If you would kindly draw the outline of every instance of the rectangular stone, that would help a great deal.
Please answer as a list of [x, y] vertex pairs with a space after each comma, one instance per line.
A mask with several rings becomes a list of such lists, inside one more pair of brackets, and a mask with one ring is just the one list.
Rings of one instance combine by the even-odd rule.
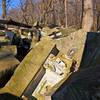
[[[24, 59], [21, 63], [16, 70], [14, 74], [10, 80], [4, 88], [0, 90], [0, 93], [7, 92], [20, 97], [21, 95], [22, 97], [23, 93], [32, 80], [36, 75], [39, 70], [39, 68], [40, 70], [42, 66], [52, 50], [55, 45], [54, 41], [50, 40], [52, 39], [47, 38], [40, 41], [40, 42], [36, 44], [36, 45], [29, 53]], [[28, 64], [31, 62], [33, 64]], [[30, 74], [31, 71], [31, 76]]]

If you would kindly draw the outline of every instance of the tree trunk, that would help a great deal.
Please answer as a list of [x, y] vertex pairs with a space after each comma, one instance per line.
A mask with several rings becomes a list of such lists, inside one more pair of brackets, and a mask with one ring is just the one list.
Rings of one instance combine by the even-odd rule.
[[67, 0], [64, 1], [65, 9], [65, 26], [67, 29], [68, 25], [68, 21], [67, 14], [68, 16], [67, 12], [68, 14], [67, 10], [68, 6], [67, 8]]
[[2, 0], [2, 18], [5, 19], [6, 17], [6, 0]]
[[91, 31], [93, 27], [93, 1], [91, 0], [84, 0], [84, 5], [83, 9], [84, 7], [83, 15], [82, 28], [86, 31]]

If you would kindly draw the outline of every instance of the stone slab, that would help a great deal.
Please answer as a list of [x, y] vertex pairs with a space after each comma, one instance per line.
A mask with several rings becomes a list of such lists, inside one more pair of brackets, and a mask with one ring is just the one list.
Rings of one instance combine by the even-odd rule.
[[46, 38], [42, 40], [38, 43], [36, 45], [29, 53], [24, 59], [21, 63], [17, 68], [14, 74], [10, 80], [4, 88], [0, 90], [0, 94], [1, 93], [7, 92], [10, 93], [19, 97], [23, 95], [23, 93], [29, 84], [35, 76], [39, 70], [40, 69], [47, 58], [55, 45], [55, 43], [51, 40], [52, 39]]

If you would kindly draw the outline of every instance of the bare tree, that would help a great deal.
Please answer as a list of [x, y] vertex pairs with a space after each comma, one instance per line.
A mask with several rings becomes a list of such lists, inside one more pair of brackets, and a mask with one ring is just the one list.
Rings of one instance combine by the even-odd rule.
[[20, 6], [19, 7], [21, 11], [22, 15], [23, 19], [22, 17], [23, 21], [24, 22], [27, 24], [32, 24], [34, 20], [34, 4], [33, 0], [20, 0]]
[[93, 0], [84, 0], [84, 6], [83, 17], [82, 28], [87, 31], [91, 31], [93, 27]]
[[5, 19], [6, 17], [6, 0], [2, 0], [2, 18]]
[[26, 16], [27, 4], [27, 0], [23, 1], [25, 0], [20, 0], [20, 7], [22, 12], [23, 20], [24, 22], [25, 20], [25, 23], [29, 24], [28, 23]]
[[[13, 12], [15, 13], [10, 13], [8, 14], [14, 17], [13, 18], [16, 19], [20, 20], [19, 19], [23, 22], [24, 22], [28, 24], [31, 24], [38, 20], [39, 21], [40, 21], [46, 25], [50, 24], [48, 25], [54, 24], [52, 25], [57, 25], [61, 26], [62, 25], [66, 27], [67, 28], [69, 26], [74, 26], [76, 28], [78, 27], [79, 29], [82, 25], [82, 28], [88, 31], [91, 30], [93, 22], [93, 4], [92, 0], [37, 0], [37, 2], [34, 1], [36, 0], [20, 0], [20, 6], [16, 8], [15, 8], [8, 12]], [[18, 12], [16, 13], [15, 12], [15, 11]], [[14, 18], [15, 17], [16, 17], [18, 18]], [[16, 16], [14, 15], [16, 14], [16, 15]]]
[[49, 14], [52, 10], [52, 6], [53, 2], [52, 4], [53, 0], [47, 0], [49, 1], [45, 0], [42, 0], [42, 4], [41, 2], [42, 6], [42, 9], [40, 10], [43, 10], [42, 18], [43, 17], [42, 19], [45, 25], [46, 23], [47, 25], [47, 19], [46, 19], [48, 15], [48, 12]]
[[7, 18], [7, 13], [8, 9], [7, 9], [9, 6], [11, 2], [11, 0], [2, 0], [2, 18], [5, 19]]
[[68, 25], [68, 17], [67, 19], [68, 15], [67, 13], [68, 13], [67, 9], [69, 8], [67, 6], [68, 0], [66, 0], [64, 1], [65, 7], [65, 26], [67, 29]]

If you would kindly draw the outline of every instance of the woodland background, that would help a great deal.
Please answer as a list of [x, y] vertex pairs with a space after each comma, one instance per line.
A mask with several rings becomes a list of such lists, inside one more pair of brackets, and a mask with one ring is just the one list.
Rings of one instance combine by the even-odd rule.
[[100, 24], [100, 0], [21, 0], [16, 8], [8, 9], [7, 9], [10, 5], [12, 1], [13, 0], [2, 0], [2, 18], [5, 19], [11, 19], [20, 22], [32, 25], [37, 21], [40, 23], [44, 24], [42, 25], [46, 25], [51, 26], [49, 25], [55, 26], [66, 27], [66, 28], [71, 26], [72, 27], [79, 28], [83, 27], [88, 28], [88, 32], [90, 30], [97, 31], [100, 27], [99, 22]]

